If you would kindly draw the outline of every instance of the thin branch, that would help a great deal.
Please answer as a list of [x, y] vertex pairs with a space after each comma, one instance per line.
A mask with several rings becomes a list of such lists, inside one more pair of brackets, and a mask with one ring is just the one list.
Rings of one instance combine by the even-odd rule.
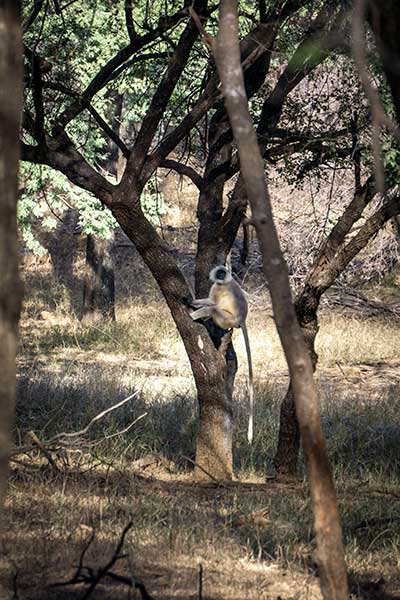
[[[90, 103], [87, 107], [88, 112], [92, 115], [94, 119], [99, 126], [102, 131], [112, 140], [121, 151], [124, 157], [127, 158], [129, 156], [130, 152], [126, 145], [110, 126], [107, 123], [94, 107]], [[57, 82], [49, 82], [45, 84], [46, 88], [61, 92], [71, 97], [76, 98], [80, 97], [78, 93], [68, 88], [62, 84]]]
[[137, 35], [135, 31], [133, 20], [132, 7], [132, 0], [125, 0], [125, 7], [124, 5], [125, 12], [125, 16], [126, 26], [130, 40], [133, 43], [137, 40]]
[[339, 251], [332, 262], [329, 267], [330, 277], [333, 280], [340, 274], [349, 263], [368, 243], [382, 228], [385, 223], [393, 217], [400, 214], [400, 196], [397, 195], [384, 203], [381, 208], [372, 215], [359, 230], [355, 236]]
[[137, 136], [129, 159], [128, 160], [120, 185], [123, 187], [132, 185], [132, 179], [137, 177], [141, 170], [146, 159], [146, 155], [158, 126], [167, 106], [173, 92], [177, 84], [187, 63], [190, 53], [195, 42], [198, 37], [198, 31], [191, 20], [182, 33], [176, 50], [172, 56], [163, 77], [154, 94]]
[[87, 107], [93, 97], [105, 86], [113, 72], [129, 59], [130, 56], [144, 47], [153, 41], [163, 32], [173, 27], [187, 16], [187, 9], [183, 9], [168, 17], [160, 19], [158, 26], [141, 37], [137, 37], [112, 57], [98, 72], [86, 88], [74, 102], [65, 109], [58, 119], [58, 126], [64, 127]]
[[56, 435], [49, 441], [53, 442], [61, 439], [69, 439], [79, 437], [81, 437], [88, 432], [92, 425], [101, 419], [106, 415], [127, 403], [129, 401], [138, 395], [139, 391], [136, 391], [131, 395], [112, 406], [99, 413], [93, 418], [91, 420], [86, 427], [81, 430], [77, 432], [68, 433], [64, 432]]
[[[45, 441], [38, 440], [35, 434], [34, 446], [22, 447], [16, 447], [12, 449], [11, 455], [14, 456], [20, 454], [29, 452], [36, 448], [40, 443], [40, 449], [43, 451], [55, 447], [68, 447], [72, 445], [78, 445], [82, 443], [82, 439], [92, 426], [95, 423], [111, 412], [119, 408], [136, 396], [140, 392], [136, 391], [136, 392], [114, 405], [99, 413], [81, 430], [74, 432], [62, 432]], [[104, 437], [103, 441], [124, 433], [130, 429], [136, 423], [147, 415], [147, 411], [139, 416], [124, 429], [114, 434]]]
[[189, 166], [172, 159], [164, 159], [160, 161], [159, 167], [163, 168], [170, 169], [175, 171], [181, 175], [188, 176], [194, 184], [200, 191], [202, 183], [202, 178], [193, 168]]
[[189, 7], [189, 13], [191, 17], [195, 23], [198, 30], [201, 36], [203, 42], [211, 53], [213, 52], [213, 48], [214, 38], [206, 32], [199, 16], [196, 12], [193, 7]]
[[118, 78], [121, 73], [130, 67], [137, 63], [152, 59], [163, 58], [167, 58], [170, 54], [167, 52], [148, 52], [135, 57], [126, 62], [112, 72], [106, 80], [105, 85]]
[[35, 0], [34, 5], [32, 11], [23, 24], [23, 32], [25, 33], [31, 26], [35, 21], [40, 12], [45, 1], [46, 0]]
[[25, 46], [24, 49], [25, 55], [30, 64], [32, 77], [32, 89], [35, 111], [35, 127], [34, 136], [39, 145], [45, 146], [46, 142], [44, 126], [44, 116], [43, 93], [43, 87], [41, 73], [41, 63], [40, 58], [36, 52]]
[[218, 480], [212, 475], [202, 466], [198, 463], [196, 462], [192, 459], [186, 456], [182, 455], [183, 458], [189, 462], [194, 466], [198, 468], [217, 484], [221, 486], [225, 485], [220, 481]]
[[134, 586], [140, 593], [143, 600], [153, 600], [152, 596], [148, 593], [144, 584], [132, 575], [128, 577], [114, 573], [111, 569], [120, 559], [127, 558], [127, 554], [121, 554], [125, 541], [126, 535], [133, 526], [133, 522], [129, 522], [124, 528], [121, 534], [119, 541], [111, 558], [104, 566], [96, 570], [89, 567], [85, 567], [83, 563], [85, 555], [93, 541], [95, 536], [94, 530], [81, 554], [78, 566], [74, 576], [70, 580], [63, 582], [58, 582], [50, 586], [54, 588], [73, 585], [88, 584], [89, 587], [83, 596], [81, 600], [87, 600], [92, 594], [102, 579], [109, 578], [113, 580], [127, 585], [131, 588]]
[[104, 133], [112, 140], [121, 151], [125, 158], [129, 158], [130, 154], [130, 151], [123, 141], [107, 123], [94, 107], [90, 103], [87, 108], [88, 112], [93, 116], [96, 122]]

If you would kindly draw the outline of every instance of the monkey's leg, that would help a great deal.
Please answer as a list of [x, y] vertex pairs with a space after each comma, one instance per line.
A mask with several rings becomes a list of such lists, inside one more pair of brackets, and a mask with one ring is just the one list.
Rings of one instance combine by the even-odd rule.
[[202, 319], [206, 319], [210, 317], [211, 315], [211, 307], [207, 306], [204, 306], [200, 308], [191, 313], [190, 315], [193, 320]]
[[201, 307], [204, 306], [210, 306], [208, 307], [214, 306], [214, 302], [208, 298], [203, 298], [205, 299], [195, 299], [192, 301], [192, 305], [195, 306]]
[[227, 330], [229, 329], [236, 328], [240, 326], [240, 322], [237, 316], [225, 309], [220, 309], [222, 308], [214, 307], [212, 313], [212, 317], [215, 323], [220, 327]]

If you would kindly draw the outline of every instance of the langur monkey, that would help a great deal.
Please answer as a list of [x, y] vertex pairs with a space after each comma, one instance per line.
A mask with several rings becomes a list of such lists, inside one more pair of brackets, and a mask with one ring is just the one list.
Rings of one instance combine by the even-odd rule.
[[200, 307], [191, 314], [192, 320], [212, 318], [216, 325], [223, 329], [242, 328], [245, 343], [248, 361], [249, 381], [249, 398], [250, 412], [248, 430], [248, 440], [251, 445], [253, 439], [254, 403], [253, 376], [251, 354], [248, 334], [246, 324], [246, 319], [248, 311], [248, 303], [245, 294], [238, 283], [233, 279], [230, 271], [224, 266], [220, 265], [211, 270], [209, 277], [213, 284], [210, 290], [208, 298], [202, 299], [195, 299], [192, 303], [193, 306]]

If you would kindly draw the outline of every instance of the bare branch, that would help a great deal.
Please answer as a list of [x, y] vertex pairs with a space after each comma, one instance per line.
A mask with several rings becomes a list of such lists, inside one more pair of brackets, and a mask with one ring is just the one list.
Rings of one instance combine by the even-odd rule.
[[171, 169], [175, 171], [181, 175], [187, 176], [195, 184], [198, 189], [200, 189], [202, 184], [202, 178], [193, 168], [189, 166], [172, 159], [164, 159], [160, 161], [159, 166], [162, 168]]
[[94, 539], [95, 533], [93, 532], [83, 550], [75, 575], [68, 581], [55, 583], [50, 587], [61, 587], [73, 585], [88, 584], [89, 587], [81, 600], [87, 600], [92, 594], [101, 580], [108, 578], [138, 589], [143, 600], [154, 600], [148, 592], [143, 582], [137, 579], [132, 575], [129, 577], [112, 572], [111, 568], [120, 560], [128, 556], [121, 554], [125, 541], [125, 537], [134, 524], [130, 521], [122, 531], [119, 541], [111, 558], [105, 566], [96, 570], [89, 567], [85, 567], [83, 563], [85, 555]]
[[[48, 460], [48, 449], [56, 447], [69, 447], [82, 444], [82, 437], [88, 432], [92, 425], [100, 420], [109, 413], [119, 408], [135, 397], [139, 393], [138, 391], [105, 410], [96, 415], [82, 430], [75, 432], [62, 432], [45, 441], [39, 440], [34, 432], [31, 432], [30, 437], [34, 442], [34, 446], [22, 447], [15, 447], [12, 451], [13, 456], [31, 451], [38, 446]], [[125, 433], [135, 424], [147, 415], [147, 412], [142, 414], [122, 430], [109, 436], [105, 436], [100, 442], [104, 441], [104, 439], [109, 439]]]

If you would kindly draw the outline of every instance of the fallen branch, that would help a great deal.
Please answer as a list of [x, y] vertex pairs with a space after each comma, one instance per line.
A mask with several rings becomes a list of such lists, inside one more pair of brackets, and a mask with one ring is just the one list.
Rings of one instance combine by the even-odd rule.
[[400, 318], [400, 303], [394, 303], [390, 304], [378, 301], [368, 299], [364, 294], [353, 288], [341, 287], [336, 287], [333, 293], [324, 297], [323, 304], [331, 308], [335, 307], [349, 309], [352, 311], [357, 311], [363, 313], [363, 315], [372, 317], [385, 315], [397, 318]]
[[123, 530], [115, 550], [110, 560], [102, 567], [96, 570], [89, 567], [84, 566], [84, 558], [95, 538], [95, 531], [91, 535], [81, 554], [77, 569], [73, 577], [69, 581], [53, 583], [50, 587], [61, 587], [73, 585], [87, 584], [89, 587], [82, 598], [82, 600], [87, 600], [101, 581], [106, 578], [125, 584], [132, 588], [138, 589], [143, 600], [153, 600], [152, 596], [148, 593], [144, 583], [132, 576], [125, 576], [114, 573], [111, 569], [117, 561], [128, 557], [126, 554], [121, 554], [125, 540], [126, 535], [133, 525], [130, 521]]
[[120, 407], [136, 396], [140, 392], [136, 392], [112, 406], [96, 415], [82, 430], [75, 432], [62, 432], [45, 441], [39, 439], [37, 435], [32, 431], [28, 433], [33, 442], [33, 445], [27, 446], [18, 446], [13, 448], [10, 453], [11, 459], [15, 456], [28, 453], [34, 450], [39, 449], [54, 468], [59, 469], [51, 457], [50, 453], [61, 449], [69, 449], [83, 446], [87, 448], [95, 446], [107, 440], [123, 434], [130, 430], [134, 425], [148, 414], [147, 412], [143, 413], [127, 426], [123, 429], [110, 435], [106, 435], [100, 440], [96, 440], [91, 442], [84, 439], [84, 437], [92, 426], [106, 415]]

